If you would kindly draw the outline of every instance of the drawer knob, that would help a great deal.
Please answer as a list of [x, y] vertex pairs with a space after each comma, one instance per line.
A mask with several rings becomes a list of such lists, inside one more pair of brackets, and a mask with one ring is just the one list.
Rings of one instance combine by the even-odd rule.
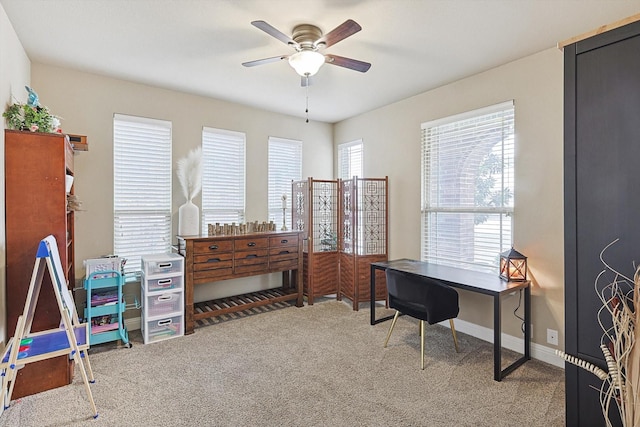
[[288, 243], [288, 240], [286, 239], [284, 239], [279, 243], [284, 244]]
[[212, 245], [208, 247], [210, 248], [208, 249], [214, 250], [218, 249], [218, 246], [216, 245]]
[[280, 251], [279, 254], [287, 254], [291, 253], [287, 250], [282, 250], [284, 251]]
[[256, 243], [254, 242], [250, 242], [246, 245], [250, 247], [256, 246]]
[[206, 261], [208, 263], [213, 263], [222, 261], [220, 259], [220, 258], [211, 258]]
[[259, 256], [256, 254], [249, 254], [244, 258], [256, 258]]

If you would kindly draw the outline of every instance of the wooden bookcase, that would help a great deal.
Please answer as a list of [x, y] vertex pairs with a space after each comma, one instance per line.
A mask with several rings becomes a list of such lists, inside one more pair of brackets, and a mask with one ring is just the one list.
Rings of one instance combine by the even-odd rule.
[[[5, 130], [5, 187], [6, 277], [7, 337], [14, 334], [17, 318], [22, 314], [28, 291], [38, 245], [42, 239], [51, 233], [56, 238], [62, 265], [69, 287], [73, 288], [75, 281], [73, 262], [74, 258], [74, 212], [67, 209], [67, 197], [65, 189], [65, 175], [73, 175], [73, 151], [66, 135]], [[14, 399], [71, 383], [73, 376], [73, 364], [67, 355], [30, 364], [19, 370], [13, 394]], [[45, 275], [32, 326], [33, 333], [58, 327], [61, 319], [49, 276]]]

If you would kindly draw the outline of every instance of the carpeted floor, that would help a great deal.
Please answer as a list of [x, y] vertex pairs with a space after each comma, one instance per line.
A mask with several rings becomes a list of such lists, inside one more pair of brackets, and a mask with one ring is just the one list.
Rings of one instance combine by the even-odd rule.
[[[71, 385], [14, 401], [0, 418], [0, 426], [325, 426], [564, 426], [564, 372], [560, 369], [532, 359], [500, 382], [492, 380], [492, 345], [459, 332], [460, 353], [455, 353], [449, 329], [436, 325], [427, 328], [425, 371], [419, 369], [419, 339], [417, 321], [406, 317], [400, 318], [386, 350], [382, 346], [389, 323], [369, 326], [369, 310], [352, 311], [348, 303], [328, 300], [302, 308], [288, 307], [199, 327], [194, 334], [143, 346], [139, 333], [132, 333], [133, 348], [117, 348], [113, 343], [94, 348], [90, 354], [96, 381], [92, 388], [99, 415], [94, 421], [79, 373]], [[379, 308], [381, 315], [392, 311]]]

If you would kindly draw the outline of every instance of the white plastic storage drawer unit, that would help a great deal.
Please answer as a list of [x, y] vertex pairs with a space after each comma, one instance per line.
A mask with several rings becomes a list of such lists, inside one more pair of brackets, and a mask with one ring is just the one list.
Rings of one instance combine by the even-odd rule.
[[144, 322], [144, 331], [143, 329], [144, 343], [146, 344], [181, 336], [183, 335], [184, 327], [184, 317], [180, 315], [170, 317], [157, 319], [153, 320], [148, 320]]
[[143, 288], [144, 295], [143, 304], [145, 308], [146, 314], [149, 318], [160, 316], [172, 315], [178, 313], [178, 314], [182, 311], [184, 306], [183, 299], [183, 295], [181, 291], [157, 293], [155, 292], [146, 293]]
[[164, 276], [176, 274], [183, 274], [184, 268], [184, 259], [182, 256], [175, 254], [169, 254], [167, 255], [156, 255], [144, 256], [142, 262], [142, 272], [147, 276]]
[[142, 321], [141, 328], [145, 344], [184, 335], [184, 258], [176, 253], [166, 255], [151, 255], [142, 257], [142, 270], [141, 293], [143, 306], [142, 311]]

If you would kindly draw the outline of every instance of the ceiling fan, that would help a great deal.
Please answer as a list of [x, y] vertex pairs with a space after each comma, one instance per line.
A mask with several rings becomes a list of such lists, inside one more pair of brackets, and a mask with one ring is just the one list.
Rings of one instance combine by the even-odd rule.
[[302, 85], [306, 87], [309, 83], [309, 77], [317, 73], [321, 66], [326, 63], [343, 67], [364, 73], [369, 70], [371, 64], [366, 62], [331, 54], [324, 54], [320, 51], [335, 44], [356, 33], [362, 29], [360, 25], [353, 20], [349, 19], [325, 35], [318, 27], [310, 24], [300, 24], [293, 28], [292, 37], [288, 36], [266, 22], [261, 20], [250, 22], [256, 27], [295, 49], [295, 53], [256, 60], [243, 63], [246, 68], [287, 59], [289, 63], [302, 78]]

